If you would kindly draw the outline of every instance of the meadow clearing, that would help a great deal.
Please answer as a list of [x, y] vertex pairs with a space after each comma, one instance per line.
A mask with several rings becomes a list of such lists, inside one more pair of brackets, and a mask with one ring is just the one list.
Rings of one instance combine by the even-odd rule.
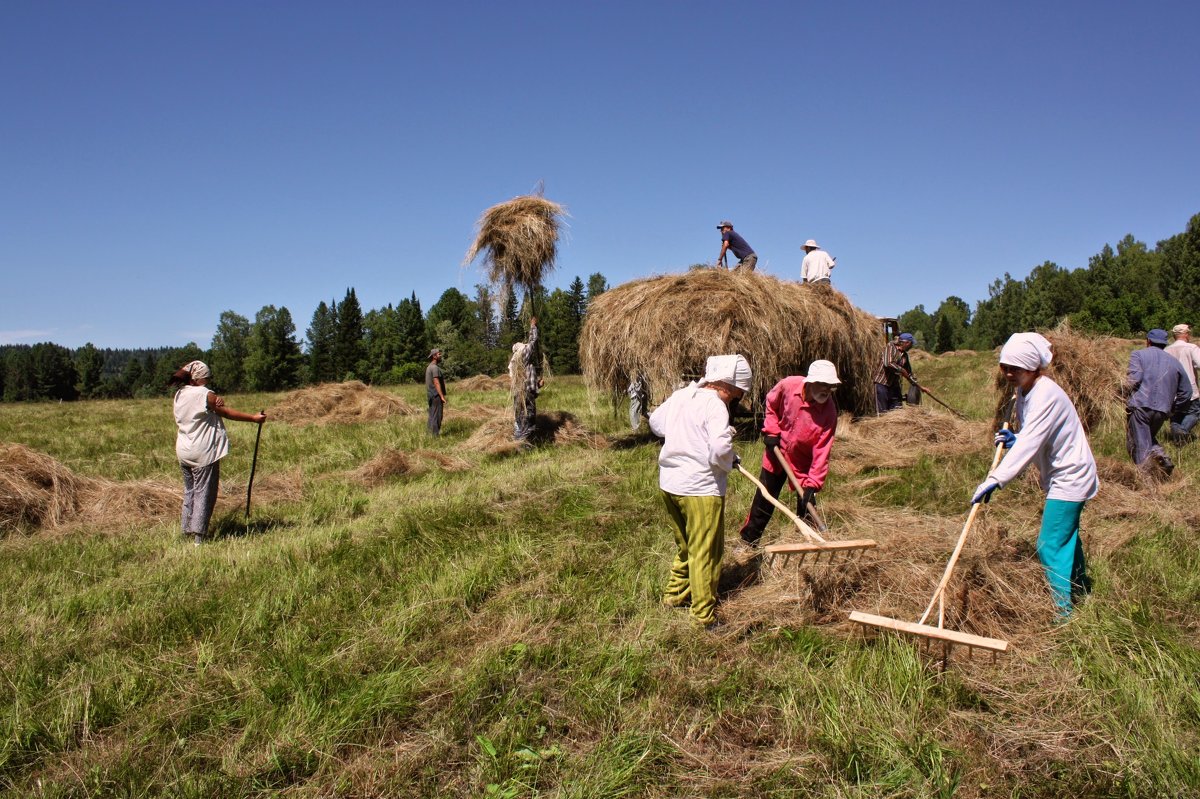
[[[845, 620], [850, 609], [916, 618], [936, 583], [990, 458], [994, 353], [948, 354], [914, 363], [923, 382], [973, 419], [962, 423], [934, 405], [840, 428], [831, 479], [820, 500], [835, 538], [876, 538], [881, 546], [851, 564], [782, 569], [728, 554], [719, 631], [706, 634], [658, 601], [674, 547], [657, 489], [656, 444], [649, 436], [629, 436], [625, 414], [588, 395], [580, 378], [554, 378], [539, 401], [539, 411], [568, 411], [593, 434], [518, 455], [491, 455], [475, 433], [508, 406], [505, 392], [450, 390], [442, 438], [426, 438], [423, 387], [386, 390], [420, 411], [376, 421], [298, 425], [270, 420], [263, 430], [251, 520], [241, 518], [255, 426], [229, 422], [233, 452], [224, 462], [215, 540], [197, 549], [179, 533], [176, 505], [147, 505], [141, 513], [77, 514], [52, 525], [11, 524], [0, 541], [0, 789], [14, 796], [683, 797], [1144, 797], [1200, 795], [1199, 443], [1177, 451], [1175, 475], [1161, 488], [1142, 486], [1126, 461], [1121, 430], [1111, 422], [1092, 432], [1104, 488], [1084, 513], [1084, 537], [1095, 591], [1068, 624], [1056, 625], [1033, 547], [1043, 496], [1030, 479], [999, 491], [974, 531], [951, 591], [948, 624], [1012, 641], [1012, 653], [997, 659], [923, 651], [911, 641], [865, 633]], [[0, 441], [44, 453], [82, 477], [179, 489], [169, 399], [0, 405]], [[734, 539], [754, 488], [732, 475], [725, 534]], [[230, 396], [238, 409], [272, 408], [281, 395]], [[737, 444], [748, 468], [757, 466], [762, 444], [748, 436]], [[796, 537], [777, 513], [768, 537]]]

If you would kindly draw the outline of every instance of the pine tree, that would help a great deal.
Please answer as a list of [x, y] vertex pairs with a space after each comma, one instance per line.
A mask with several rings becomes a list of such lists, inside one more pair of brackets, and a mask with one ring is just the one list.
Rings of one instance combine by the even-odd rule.
[[419, 302], [414, 291], [410, 298], [400, 301], [396, 310], [398, 335], [400, 340], [400, 348], [397, 358], [400, 365], [416, 364], [423, 370], [428, 353], [429, 345], [427, 340], [425, 319]]
[[87, 398], [99, 396], [104, 365], [104, 357], [92, 343], [88, 342], [76, 352], [75, 359], [76, 368], [79, 378], [78, 389], [80, 397]]
[[303, 359], [298, 342], [294, 339], [295, 327], [287, 307], [276, 308], [272, 305], [266, 305], [257, 313], [251, 332], [248, 356], [246, 362], [246, 378], [251, 389], [261, 391], [276, 391], [294, 387], [299, 383], [300, 367]]
[[306, 332], [308, 371], [308, 380], [313, 383], [331, 382], [337, 379], [334, 357], [334, 350], [337, 332], [336, 321], [336, 312], [322, 300], [314, 312], [310, 325]]
[[337, 379], [342, 380], [360, 376], [360, 372], [366, 367], [366, 352], [364, 342], [363, 314], [354, 289], [349, 287], [342, 302], [338, 304], [336, 311], [337, 328], [334, 349], [334, 363]]
[[248, 345], [251, 327], [249, 320], [231, 310], [225, 310], [220, 316], [216, 331], [212, 339], [209, 360], [213, 375], [213, 383], [224, 391], [241, 391], [245, 389], [244, 363], [248, 353]]

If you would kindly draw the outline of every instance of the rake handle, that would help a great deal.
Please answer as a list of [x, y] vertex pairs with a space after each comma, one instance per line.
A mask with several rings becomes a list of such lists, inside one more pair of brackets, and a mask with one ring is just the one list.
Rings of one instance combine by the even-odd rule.
[[918, 383], [916, 384], [921, 391], [942, 406], [949, 410], [958, 417], [965, 420], [967, 417], [959, 411], [949, 405], [936, 396], [935, 394], [923, 385]]
[[[258, 422], [255, 444], [252, 461], [252, 466], [248, 482], [245, 514], [245, 518], [249, 520], [250, 511], [252, 488], [255, 474], [262, 428], [262, 422]], [[264, 409], [261, 413], [266, 413]]]
[[760, 494], [790, 519], [791, 519], [803, 535], [819, 543], [826, 543], [824, 539], [782, 503], [774, 497], [770, 493], [760, 481], [739, 464], [735, 468], [759, 489]]

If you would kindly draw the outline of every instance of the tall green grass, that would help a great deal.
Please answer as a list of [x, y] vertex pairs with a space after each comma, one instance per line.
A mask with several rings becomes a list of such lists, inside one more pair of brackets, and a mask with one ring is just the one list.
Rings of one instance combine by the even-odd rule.
[[[251, 528], [234, 513], [217, 523], [227, 535], [195, 549], [168, 519], [109, 531], [86, 526], [5, 536], [0, 546], [0, 788], [15, 796], [229, 796], [712, 797], [1200, 796], [1200, 658], [1196, 623], [1200, 581], [1193, 531], [1183, 526], [1138, 527], [1129, 545], [1092, 558], [1097, 590], [1072, 621], [998, 663], [955, 660], [945, 672], [907, 641], [867, 640], [841, 626], [770, 621], [708, 635], [657, 602], [673, 548], [656, 484], [655, 445], [599, 451], [570, 446], [499, 459], [456, 450], [476, 423], [453, 419], [439, 440], [425, 438], [421, 417], [372, 424], [299, 427], [268, 423], [263, 433], [258, 476], [301, 471], [305, 498], [294, 504], [256, 507]], [[84, 474], [119, 479], [177, 479], [169, 406], [163, 401], [0, 407], [0, 438], [43, 450]], [[982, 465], [966, 457], [922, 460], [860, 501], [939, 515], [959, 513]], [[921, 377], [947, 400], [981, 418], [991, 415], [990, 355], [923, 363]], [[424, 471], [369, 490], [346, 475], [383, 447], [453, 451], [474, 464], [465, 472]], [[555, 380], [540, 407], [571, 411], [593, 430], [620, 435], [624, 416], [589, 401], [577, 379]], [[1037, 492], [1017, 486], [1005, 495], [1013, 535], [1035, 535]], [[222, 472], [235, 483], [248, 473], [254, 426], [229, 424], [235, 447]], [[1187, 511], [1197, 500], [1195, 459], [1184, 452], [1177, 489], [1161, 500]], [[743, 483], [731, 483], [729, 535], [751, 497]], [[506, 404], [502, 394], [452, 395], [451, 404]], [[235, 408], [267, 407], [273, 396], [230, 397]], [[756, 459], [759, 444], [747, 441], [742, 455]], [[420, 405], [419, 387], [399, 392]], [[1109, 432], [1097, 447], [1119, 449]], [[1105, 529], [1137, 520], [1103, 520]]]

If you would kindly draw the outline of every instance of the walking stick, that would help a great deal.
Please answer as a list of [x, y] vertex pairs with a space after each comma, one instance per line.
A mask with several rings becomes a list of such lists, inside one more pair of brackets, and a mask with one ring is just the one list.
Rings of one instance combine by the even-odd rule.
[[[245, 518], [249, 520], [250, 510], [252, 489], [256, 468], [257, 458], [261, 436], [262, 422], [259, 422], [256, 437], [251, 470], [248, 483], [245, 514]], [[261, 413], [266, 413], [264, 409]]]

